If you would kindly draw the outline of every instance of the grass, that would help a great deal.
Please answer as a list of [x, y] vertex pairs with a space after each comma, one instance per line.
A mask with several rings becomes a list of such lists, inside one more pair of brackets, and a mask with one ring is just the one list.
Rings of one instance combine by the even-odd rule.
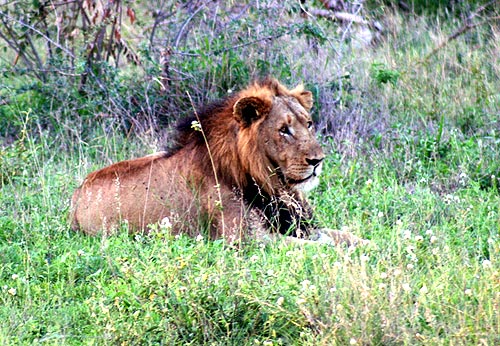
[[[372, 246], [354, 250], [316, 246], [296, 247], [279, 243], [262, 246], [253, 243], [238, 250], [222, 242], [171, 236], [165, 228], [148, 237], [123, 234], [108, 238], [90, 237], [70, 231], [67, 224], [68, 203], [72, 192], [88, 172], [115, 161], [150, 153], [162, 144], [148, 133], [138, 137], [121, 133], [111, 119], [75, 118], [74, 123], [57, 108], [58, 99], [44, 100], [35, 92], [12, 94], [9, 103], [0, 108], [0, 124], [5, 124], [0, 155], [0, 345], [30, 344], [67, 345], [93, 344], [364, 345], [491, 345], [500, 344], [500, 218], [498, 128], [499, 97], [498, 27], [487, 25], [450, 44], [422, 64], [421, 59], [459, 24], [450, 20], [437, 27], [431, 18], [417, 17], [394, 27], [385, 40], [371, 50], [347, 51], [341, 64], [351, 73], [340, 103], [333, 106], [328, 99], [337, 95], [334, 86], [313, 81], [326, 80], [337, 71], [325, 68], [316, 79], [312, 69], [303, 70], [303, 78], [316, 88], [321, 134], [328, 156], [321, 184], [311, 196], [319, 221], [333, 228], [346, 228], [372, 241]], [[295, 61], [297, 70], [311, 65], [312, 54], [300, 55], [289, 48], [287, 61]], [[293, 44], [298, 51], [305, 49], [304, 40], [287, 36], [280, 44]], [[403, 23], [400, 15], [386, 15], [387, 22]], [[12, 79], [11, 88], [18, 90], [22, 77]], [[319, 57], [330, 48], [320, 45]]]

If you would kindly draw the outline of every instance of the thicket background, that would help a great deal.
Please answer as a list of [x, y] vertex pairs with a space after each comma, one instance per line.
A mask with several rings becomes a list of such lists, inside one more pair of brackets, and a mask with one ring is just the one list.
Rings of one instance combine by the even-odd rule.
[[[0, 318], [0, 344], [101, 344], [359, 344], [496, 344], [500, 342], [499, 212], [500, 140], [500, 49], [499, 6], [497, 1], [170, 1], [78, 0], [72, 1], [0, 0]], [[241, 250], [228, 249], [223, 242], [206, 242], [183, 238], [173, 239], [161, 230], [153, 237], [90, 238], [68, 230], [66, 217], [70, 195], [87, 173], [117, 160], [141, 156], [169, 145], [170, 125], [193, 111], [188, 92], [197, 106], [239, 90], [255, 78], [273, 75], [291, 88], [302, 81], [315, 95], [314, 115], [319, 136], [328, 154], [323, 182], [312, 197], [320, 221], [333, 228], [346, 227], [373, 242], [375, 246], [351, 252], [340, 248], [288, 248], [281, 244], [263, 248], [251, 245]]]

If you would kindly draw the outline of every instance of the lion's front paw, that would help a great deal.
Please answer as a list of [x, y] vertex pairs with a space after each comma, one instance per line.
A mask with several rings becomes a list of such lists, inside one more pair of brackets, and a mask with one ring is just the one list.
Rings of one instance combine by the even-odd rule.
[[362, 246], [370, 245], [370, 241], [365, 239], [360, 238], [348, 231], [340, 230], [334, 230], [326, 228], [318, 230], [317, 239], [316, 237], [315, 241], [332, 245], [339, 245], [344, 244], [350, 247], [361, 245]]

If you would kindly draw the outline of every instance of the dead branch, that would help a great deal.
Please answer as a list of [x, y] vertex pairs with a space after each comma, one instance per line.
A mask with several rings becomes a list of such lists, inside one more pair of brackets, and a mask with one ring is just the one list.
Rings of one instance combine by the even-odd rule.
[[444, 40], [427, 55], [423, 60], [423, 62], [426, 62], [434, 55], [440, 50], [447, 46], [451, 42], [470, 30], [474, 28], [482, 25], [493, 20], [499, 19], [500, 17], [497, 16], [488, 18], [485, 20], [478, 23], [474, 23], [471, 21], [490, 5], [494, 4], [497, 0], [493, 0], [481, 6], [474, 12], [469, 15], [465, 20], [465, 24], [449, 36]]

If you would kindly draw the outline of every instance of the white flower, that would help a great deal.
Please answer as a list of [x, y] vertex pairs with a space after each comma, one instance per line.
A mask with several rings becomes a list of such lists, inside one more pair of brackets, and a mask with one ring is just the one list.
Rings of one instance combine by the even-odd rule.
[[433, 234], [433, 231], [430, 229], [429, 229], [425, 232], [426, 236], [427, 234], [428, 236]]
[[405, 267], [408, 267], [406, 268], [410, 270], [414, 269], [414, 265], [411, 263], [410, 263]]
[[200, 234], [199, 233], [195, 240], [198, 242], [202, 241], [203, 240], [203, 236]]
[[351, 338], [349, 342], [350, 345], [357, 345], [357, 340], [355, 338]]
[[13, 279], [11, 280], [16, 280], [20, 277], [19, 276], [18, 274], [12, 274], [11, 278]]
[[303, 298], [299, 298], [296, 300], [296, 304], [298, 305], [302, 305], [307, 302], [306, 301], [304, 298]]
[[402, 289], [407, 292], [409, 292], [411, 289], [410, 285], [407, 283], [403, 283], [402, 285]]
[[430, 242], [430, 243], [434, 243], [439, 239], [437, 237], [433, 235], [432, 237], [431, 235]]
[[415, 238], [416, 241], [419, 242], [423, 241], [423, 236], [419, 235], [418, 234]]
[[423, 294], [424, 294], [428, 293], [428, 289], [425, 284], [420, 288], [420, 293]]
[[470, 289], [465, 289], [464, 294], [467, 296], [471, 296], [472, 294], [472, 290]]
[[81, 249], [77, 251], [77, 255], [80, 257], [84, 256], [85, 255], [85, 251]]
[[371, 179], [369, 179], [365, 182], [366, 186], [371, 186], [373, 184], [373, 180]]
[[380, 275], [381, 280], [382, 279], [386, 279], [388, 276], [386, 272], [381, 272]]
[[172, 223], [171, 223], [169, 218], [167, 217], [163, 218], [160, 222], [160, 227], [164, 228], [169, 229], [172, 227]]
[[381, 218], [384, 216], [384, 213], [381, 211], [378, 212], [378, 217]]
[[491, 268], [492, 266], [492, 264], [490, 260], [484, 260], [482, 263], [483, 268], [486, 269]]
[[411, 231], [407, 230], [404, 230], [403, 233], [403, 237], [406, 241], [407, 240], [411, 238]]
[[282, 306], [282, 305], [284, 302], [284, 297], [280, 296], [277, 300], [276, 305], [281, 306]]
[[257, 262], [259, 258], [257, 255], [254, 255], [250, 257], [250, 262], [253, 263]]
[[8, 291], [9, 294], [13, 296], [14, 296], [18, 293], [17, 292], [16, 288], [10, 288]]
[[311, 284], [312, 283], [308, 280], [305, 280], [301, 282], [301, 283], [303, 290], [307, 290]]

